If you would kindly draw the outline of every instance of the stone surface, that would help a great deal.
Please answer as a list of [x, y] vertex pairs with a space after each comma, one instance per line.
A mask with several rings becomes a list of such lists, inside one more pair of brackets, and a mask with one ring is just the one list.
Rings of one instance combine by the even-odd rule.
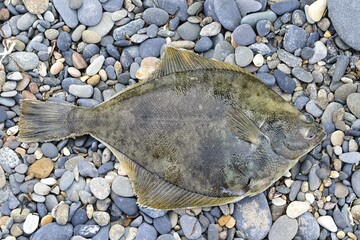
[[360, 93], [351, 93], [347, 98], [347, 104], [351, 112], [358, 118], [360, 118], [360, 111], [359, 107], [360, 103]]
[[317, 220], [320, 225], [328, 230], [332, 232], [336, 232], [338, 229], [332, 217], [330, 216], [320, 216]]
[[98, 177], [96, 178], [91, 179], [90, 184], [90, 189], [94, 196], [99, 199], [102, 200], [109, 196], [110, 192], [110, 187], [107, 181], [103, 178]]
[[76, 28], [79, 22], [76, 10], [70, 8], [69, 3], [70, 0], [54, 0], [52, 1], [56, 10], [57, 10], [67, 26], [71, 27], [69, 28]]
[[180, 219], [180, 225], [184, 233], [185, 237], [186, 237], [189, 239], [196, 239], [200, 237], [201, 235], [201, 226], [198, 220], [194, 217], [186, 215], [182, 215]]
[[252, 239], [262, 239], [267, 236], [270, 230], [272, 224], [272, 220], [270, 211], [265, 195], [262, 193], [253, 197], [248, 197], [235, 204], [235, 207], [233, 216], [236, 221], [236, 228], [241, 231], [245, 234], [245, 238]]
[[121, 176], [117, 176], [114, 180], [112, 184], [112, 189], [114, 192], [116, 194], [123, 197], [130, 197], [134, 196], [134, 193], [129, 178]]
[[162, 26], [163, 25], [169, 20], [169, 16], [167, 12], [165, 10], [158, 8], [147, 8], [143, 13], [142, 17], [147, 24], [154, 24], [158, 26]]
[[320, 227], [318, 223], [311, 213], [307, 212], [298, 217], [298, 230], [297, 235], [301, 237], [303, 238], [301, 239], [318, 239], [320, 235]]
[[49, 4], [49, 0], [23, 0], [23, 2], [26, 8], [30, 13], [35, 14], [35, 15], [44, 13], [47, 9]]
[[345, 1], [339, 0], [328, 0], [328, 6], [329, 16], [336, 31], [344, 42], [351, 47], [357, 50], [360, 50], [360, 40], [357, 33], [360, 32], [360, 18], [354, 17], [347, 17], [350, 16], [358, 16], [360, 12], [360, 1], [344, 0]]
[[250, 25], [246, 24], [242, 24], [235, 29], [232, 34], [233, 39], [237, 45], [244, 46], [250, 45], [251, 44], [255, 42], [256, 36], [256, 35], [253, 29]]
[[306, 202], [297, 201], [293, 201], [287, 206], [286, 213], [289, 218], [293, 218], [294, 219], [300, 216], [309, 210], [310, 205], [309, 202], [305, 201]]
[[52, 171], [54, 167], [54, 164], [52, 160], [48, 158], [41, 158], [30, 165], [28, 169], [27, 174], [32, 174], [35, 178], [39, 178], [40, 179], [48, 177]]
[[292, 240], [295, 236], [298, 230], [298, 224], [296, 219], [289, 218], [288, 216], [284, 215], [283, 215], [276, 220], [271, 228], [271, 229], [268, 236], [269, 240]]
[[31, 52], [14, 52], [10, 54], [9, 55], [9, 61], [6, 67], [8, 71], [25, 71], [32, 70], [36, 68], [39, 62], [39, 58], [38, 57], [35, 53]]
[[102, 7], [101, 3], [97, 0], [86, 0], [86, 4], [82, 4], [82, 5], [77, 11], [78, 18], [80, 22], [81, 23], [86, 26], [94, 26], [99, 23], [102, 17]]
[[73, 233], [73, 228], [70, 223], [63, 226], [62, 226], [56, 223], [50, 223], [41, 227], [36, 233], [32, 235], [32, 240], [42, 240], [46, 239], [59, 240], [68, 240], [72, 237]]
[[295, 50], [304, 48], [306, 44], [308, 34], [307, 33], [304, 29], [295, 25], [291, 25], [287, 30], [284, 37], [284, 46], [285, 50], [291, 53], [293, 53], [296, 51]]
[[214, 10], [219, 21], [224, 28], [228, 30], [232, 31], [240, 24], [241, 18], [240, 12], [237, 6], [235, 1], [231, 0], [214, 0]]

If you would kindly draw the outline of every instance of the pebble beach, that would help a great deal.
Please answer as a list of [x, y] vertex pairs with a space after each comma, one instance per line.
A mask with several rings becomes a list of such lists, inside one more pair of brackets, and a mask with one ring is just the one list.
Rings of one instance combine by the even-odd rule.
[[[11, 240], [106, 240], [184, 240], [188, 239], [207, 240], [317, 240], [360, 239], [360, 36], [360, 0], [93, 0], [2, 0], [0, 6], [0, 239]], [[203, 56], [236, 65], [253, 74], [299, 110], [310, 115], [324, 126], [328, 138], [299, 161], [290, 171], [261, 194], [222, 206], [165, 211], [138, 206], [131, 184], [121, 164], [106, 146], [89, 136], [44, 143], [23, 143], [17, 139], [20, 105], [21, 99], [29, 99], [73, 104], [85, 107], [94, 107], [130, 86], [146, 79], [154, 72], [166, 45], [194, 51]]]

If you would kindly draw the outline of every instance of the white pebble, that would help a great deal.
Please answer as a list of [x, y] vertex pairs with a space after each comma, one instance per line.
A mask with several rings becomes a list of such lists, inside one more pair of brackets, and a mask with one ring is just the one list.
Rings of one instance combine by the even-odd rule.
[[332, 217], [330, 216], [322, 216], [317, 219], [317, 220], [320, 225], [328, 230], [332, 232], [336, 232], [338, 229]]
[[298, 217], [309, 210], [310, 205], [309, 202], [305, 201], [306, 202], [298, 201], [294, 201], [289, 204], [286, 211], [287, 216], [291, 218], [296, 218]]
[[253, 59], [253, 62], [256, 67], [261, 67], [264, 63], [264, 57], [260, 54], [259, 53], [255, 55]]
[[39, 217], [38, 215], [30, 214], [28, 215], [27, 215], [26, 219], [23, 225], [23, 229], [24, 233], [28, 234], [32, 234], [37, 228], [39, 223]]

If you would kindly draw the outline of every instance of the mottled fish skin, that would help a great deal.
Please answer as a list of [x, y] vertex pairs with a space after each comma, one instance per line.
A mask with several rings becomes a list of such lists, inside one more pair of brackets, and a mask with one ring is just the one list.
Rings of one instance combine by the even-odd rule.
[[[168, 48], [163, 58], [157, 75], [145, 82], [129, 88], [93, 109], [75, 108], [68, 115], [68, 124], [77, 135], [88, 134], [105, 143], [118, 158], [122, 158], [139, 199], [139, 203], [150, 207], [167, 209], [176, 208], [206, 206], [231, 202], [256, 194], [264, 190], [296, 164], [297, 160], [324, 139], [323, 129], [315, 122], [311, 122], [292, 106], [263, 84], [259, 79], [237, 67], [205, 59], [192, 53]], [[147, 180], [158, 183], [161, 189], [147, 185]], [[170, 191], [178, 195], [181, 200], [177, 201], [171, 197]]]

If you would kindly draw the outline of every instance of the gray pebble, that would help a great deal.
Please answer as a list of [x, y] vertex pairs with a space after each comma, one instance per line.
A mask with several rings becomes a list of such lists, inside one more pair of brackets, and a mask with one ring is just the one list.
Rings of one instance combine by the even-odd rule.
[[213, 58], [222, 61], [224, 61], [226, 57], [230, 54], [234, 53], [234, 49], [230, 43], [226, 41], [221, 41], [217, 44], [216, 44], [213, 56]]
[[49, 158], [55, 158], [58, 154], [58, 150], [54, 144], [50, 143], [43, 143], [41, 147], [41, 149], [44, 155]]
[[43, 226], [36, 231], [32, 236], [32, 240], [42, 240], [46, 239], [59, 240], [68, 240], [72, 237], [73, 233], [73, 226], [70, 224], [63, 225], [63, 226], [56, 223], [50, 223]]
[[72, 0], [70, 1], [69, 2], [69, 6], [70, 8], [75, 10], [79, 9], [82, 5], [83, 4], [83, 0]]
[[252, 197], [248, 197], [235, 204], [235, 207], [233, 216], [236, 221], [236, 228], [244, 234], [244, 239], [261, 239], [265, 238], [268, 234], [272, 225], [272, 221], [270, 209], [265, 195], [262, 193]]
[[306, 111], [316, 118], [321, 117], [321, 116], [323, 112], [317, 105], [315, 100], [309, 100], [311, 101], [307, 102], [306, 107]]
[[158, 8], [149, 8], [144, 11], [142, 16], [145, 22], [150, 25], [150, 24], [154, 24], [158, 26], [162, 26], [169, 20], [169, 16], [167, 12], [165, 10]]
[[99, 23], [102, 17], [102, 7], [101, 3], [97, 0], [86, 0], [86, 4], [84, 4], [77, 10], [78, 18], [81, 23], [86, 26], [94, 26]]
[[61, 177], [59, 181], [59, 184], [60, 190], [65, 191], [70, 187], [74, 180], [74, 174], [72, 172], [68, 171], [66, 171]]
[[355, 171], [352, 175], [351, 180], [352, 187], [354, 191], [355, 194], [359, 197], [360, 197], [360, 183], [359, 185], [360, 179], [360, 170]]
[[176, 240], [174, 236], [170, 234], [164, 234], [160, 236], [156, 239], [159, 240]]
[[298, 229], [297, 236], [302, 237], [302, 239], [318, 239], [320, 235], [320, 227], [318, 223], [311, 213], [307, 212], [297, 218], [298, 222]]
[[17, 21], [16, 25], [18, 29], [23, 31], [24, 30], [28, 30], [33, 24], [37, 19], [37, 16], [32, 14], [28, 12], [21, 16]]
[[262, 82], [268, 86], [273, 86], [275, 83], [275, 78], [272, 74], [266, 73], [257, 73], [256, 75]]
[[117, 11], [121, 9], [122, 9], [123, 5], [123, 0], [107, 0], [106, 2], [102, 3], [102, 6], [106, 12], [110, 12], [112, 13]]
[[346, 153], [342, 153], [339, 157], [339, 159], [343, 162], [353, 164], [358, 164], [356, 163], [360, 162], [360, 153], [358, 152], [348, 152]]
[[96, 225], [78, 225], [74, 227], [74, 234], [79, 235], [86, 238], [90, 238], [97, 234], [97, 233], [100, 229], [100, 226]]
[[293, 53], [296, 51], [295, 50], [304, 48], [306, 44], [308, 34], [307, 33], [304, 29], [295, 25], [291, 25], [287, 30], [284, 37], [284, 46], [285, 50], [291, 53]]
[[213, 45], [213, 43], [209, 37], [201, 37], [196, 43], [194, 49], [195, 52], [202, 53], [208, 51]]
[[155, 24], [151, 24], [147, 29], [147, 35], [151, 38], [153, 38], [157, 36], [158, 32], [158, 28]]
[[135, 240], [144, 240], [142, 239], [151, 240], [156, 240], [157, 238], [157, 233], [154, 227], [151, 225], [147, 223], [144, 223], [140, 225], [137, 232]]
[[145, 23], [144, 20], [140, 19], [138, 19], [133, 21], [132, 21], [123, 26], [116, 28], [113, 32], [113, 36], [116, 41], [126, 39], [126, 36], [131, 36], [137, 32], [143, 27]]
[[312, 192], [313, 191], [317, 190], [320, 186], [322, 181], [321, 180], [316, 173], [320, 168], [319, 165], [315, 164], [317, 165], [313, 165], [310, 171], [309, 176], [309, 188]]
[[262, 5], [260, 2], [251, 0], [237, 0], [236, 2], [240, 11], [242, 17], [246, 16], [249, 13], [255, 12], [259, 11], [262, 7]]
[[201, 29], [199, 25], [197, 24], [192, 23], [188, 22], [185, 22], [185, 23], [178, 27], [178, 33], [180, 37], [184, 40], [195, 41], [199, 36], [200, 31]]
[[296, 10], [292, 13], [292, 23], [297, 26], [301, 27], [306, 21], [306, 16], [305, 14], [302, 10], [298, 9]]
[[241, 23], [242, 24], [248, 24], [252, 27], [255, 28], [257, 22], [261, 20], [268, 20], [273, 23], [277, 18], [276, 14], [272, 11], [270, 10], [268, 10], [264, 12], [259, 12], [250, 14], [242, 18]]
[[161, 38], [152, 38], [154, 39], [149, 39], [140, 44], [139, 53], [140, 51], [140, 57], [144, 58], [149, 57], [159, 57], [161, 48], [165, 43], [165, 39]]
[[168, 216], [169, 215], [164, 215], [164, 216], [157, 218], [156, 217], [153, 221], [154, 226], [156, 229], [160, 234], [164, 234], [170, 232], [172, 227], [170, 219]]
[[232, 34], [233, 39], [237, 45], [249, 45], [255, 42], [256, 38], [256, 35], [253, 29], [250, 25], [246, 24], [242, 24], [235, 29]]
[[249, 65], [252, 61], [254, 56], [253, 52], [247, 47], [240, 46], [235, 49], [235, 61], [237, 65], [241, 67], [245, 67]]
[[65, 24], [71, 28], [73, 28], [77, 27], [79, 22], [76, 10], [70, 8], [69, 5], [69, 0], [53, 0], [53, 4], [55, 8], [58, 12], [63, 20], [64, 20]]
[[147, 213], [145, 214], [152, 218], [158, 218], [164, 216], [167, 212], [166, 210], [154, 209], [149, 208], [141, 207], [141, 211], [145, 213]]
[[283, 215], [276, 220], [271, 228], [269, 235], [269, 240], [292, 240], [295, 236], [298, 230], [298, 223], [296, 219], [292, 219], [285, 215]]
[[235, 1], [231, 0], [214, 0], [214, 10], [219, 21], [224, 28], [228, 30], [232, 31], [240, 24], [241, 18], [240, 12]]
[[129, 178], [121, 176], [117, 176], [114, 180], [112, 184], [112, 191], [116, 194], [123, 197], [130, 197], [134, 196], [134, 194]]
[[284, 13], [291, 12], [299, 8], [300, 6], [300, 2], [297, 0], [283, 0], [285, 1], [281, 1], [273, 3], [270, 7], [272, 11], [273, 11], [278, 15], [283, 15]]
[[71, 36], [68, 32], [62, 31], [61, 31], [58, 38], [57, 42], [57, 46], [61, 51], [65, 51], [69, 50], [72, 41]]
[[348, 65], [349, 65], [350, 61], [349, 57], [348, 57], [345, 55], [340, 55], [337, 57], [337, 61], [335, 66], [335, 70], [333, 75], [332, 82], [336, 82], [340, 81], [340, 80], [343, 76], [345, 72]]
[[314, 55], [314, 51], [313, 49], [309, 47], [306, 47], [302, 49], [301, 53], [301, 57], [306, 60], [309, 60]]
[[7, 65], [6, 64], [6, 69], [9, 71], [20, 71], [18, 70], [25, 71], [32, 70], [36, 68], [39, 62], [39, 58], [38, 57], [35, 53], [31, 52], [14, 52], [10, 54], [9, 55], [9, 61]]
[[292, 94], [294, 92], [296, 85], [295, 81], [281, 71], [276, 69], [274, 72], [274, 75], [277, 83], [281, 90], [285, 92], [286, 93]]
[[300, 67], [296, 67], [292, 69], [292, 75], [299, 79], [301, 81], [307, 83], [309, 83], [313, 81], [313, 77], [311, 73], [307, 71]]
[[112, 199], [115, 205], [122, 211], [126, 214], [131, 215], [129, 216], [134, 215], [137, 213], [138, 213], [139, 209], [136, 202], [136, 199], [132, 198], [126, 198], [118, 196], [112, 196]]
[[176, 1], [172, 0], [158, 0], [158, 7], [165, 10], [166, 11], [170, 14], [174, 15], [175, 14], [178, 18], [179, 16], [179, 20], [183, 21], [183, 22], [187, 20], [188, 16], [187, 12], [188, 6], [186, 1], [184, 0], [180, 0]]
[[93, 94], [93, 87], [90, 85], [78, 85], [74, 84], [69, 86], [69, 93], [77, 97], [84, 98], [90, 98]]
[[290, 53], [282, 49], [279, 49], [277, 52], [279, 59], [289, 66], [290, 67], [300, 67], [302, 64], [302, 59], [298, 57], [297, 57]]
[[266, 36], [270, 32], [272, 24], [271, 23], [269, 20], [261, 20], [257, 22], [256, 27], [256, 28], [258, 35], [263, 37]]
[[199, 222], [197, 219], [197, 218], [191, 216], [185, 215], [184, 215], [180, 217], [180, 225], [184, 233], [185, 237], [186, 237], [189, 239], [196, 239], [200, 237], [202, 232], [200, 223]]

